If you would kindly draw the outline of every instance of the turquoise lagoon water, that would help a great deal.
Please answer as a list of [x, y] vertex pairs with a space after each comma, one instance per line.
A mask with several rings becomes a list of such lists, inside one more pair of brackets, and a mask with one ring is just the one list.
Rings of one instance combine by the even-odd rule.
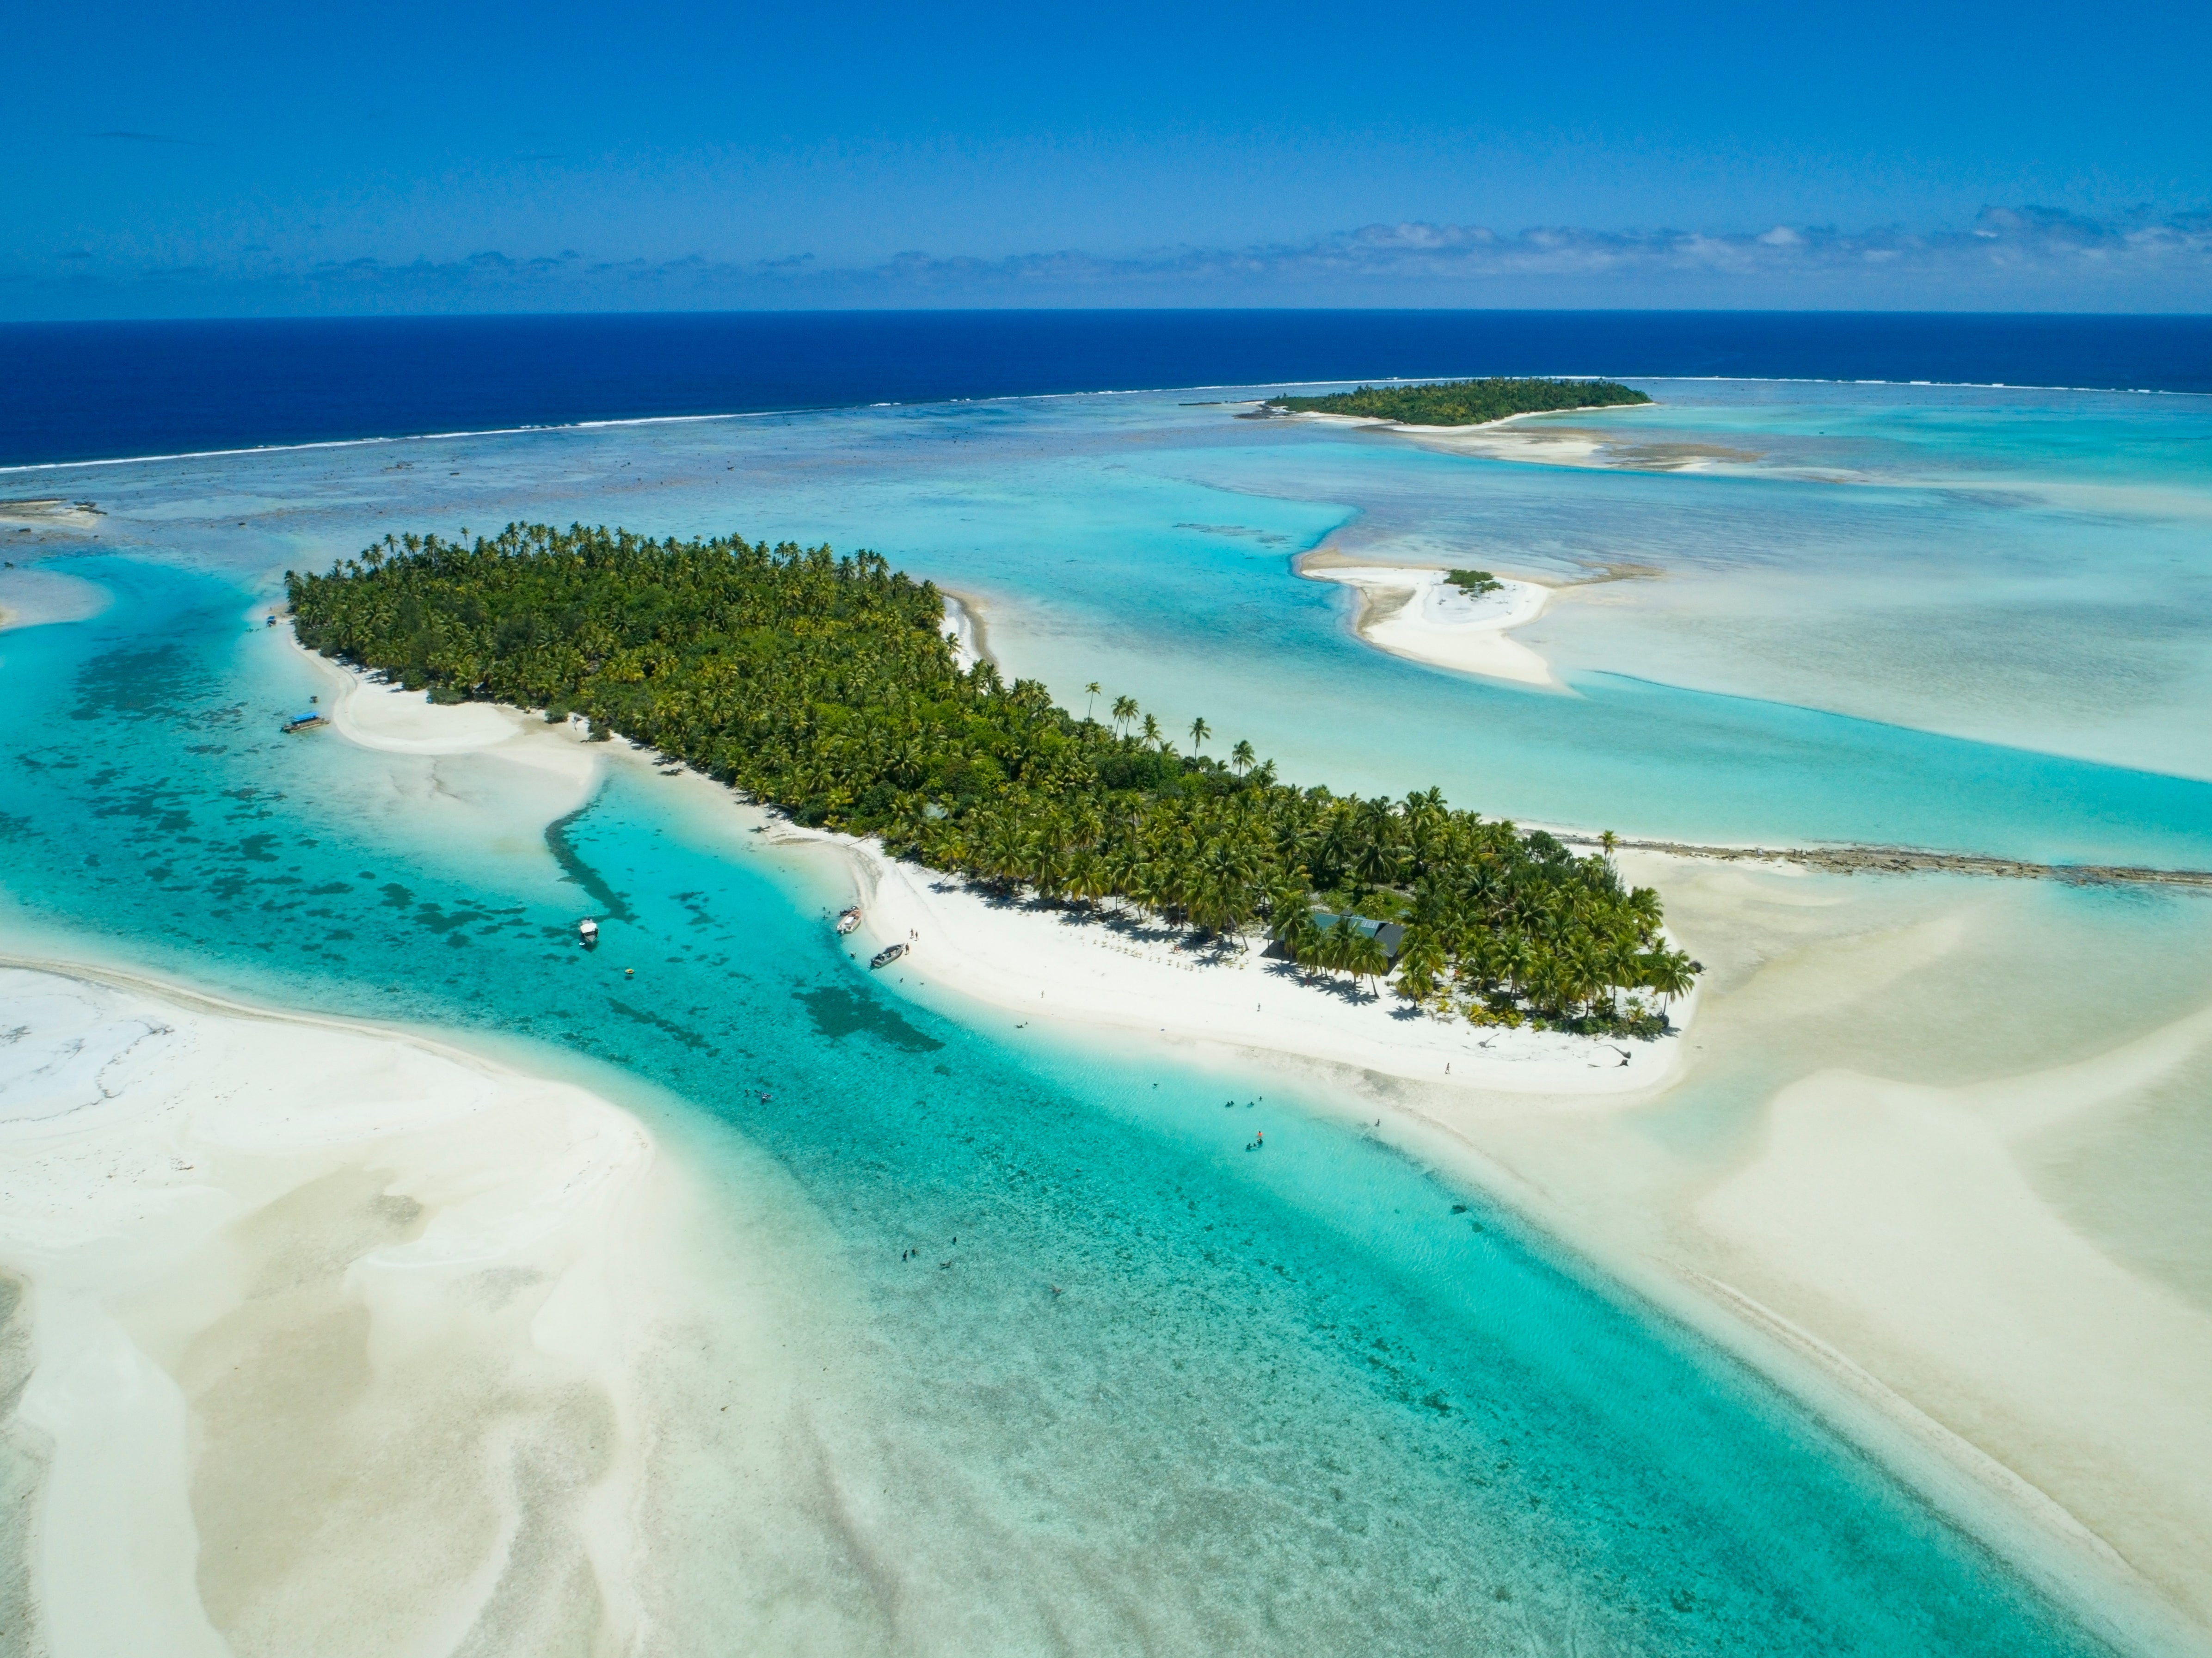
[[[883, 1444], [919, 1448], [952, 1478], [886, 1475], [889, 1527], [990, 1595], [1006, 1648], [2056, 1655], [2097, 1651], [1984, 1551], [1797, 1408], [1661, 1321], [1592, 1285], [1494, 1209], [1321, 1114], [1224, 1103], [1222, 1077], [977, 1032], [890, 995], [840, 953], [799, 883], [745, 857], [626, 769], [532, 853], [440, 842], [406, 818], [364, 811], [358, 751], [275, 730], [313, 683], [307, 667], [245, 623], [244, 592], [209, 575], [118, 558], [76, 564], [116, 597], [99, 619], [9, 635], [1, 663], [7, 888], [23, 923], [265, 1000], [536, 1042], [655, 1083], [732, 1127], [793, 1178], [835, 1234], [864, 1337], [851, 1384]], [[573, 948], [573, 915], [588, 906], [611, 918], [595, 956]], [[881, 1642], [976, 1649], [886, 1625]], [[1269, 1130], [1264, 1159], [1242, 1150], [1257, 1123]]]
[[[987, 601], [995, 653], [1078, 703], [1087, 679], [1255, 742], [1293, 775], [1393, 793], [1431, 783], [1494, 814], [1692, 838], [1868, 838], [2055, 858], [2212, 866], [2212, 787], [2191, 774], [2191, 676], [2206, 654], [2194, 519], [2203, 399], [2057, 401], [2045, 428], [2097, 427], [2055, 461], [1978, 393], [1674, 387], [1645, 438], [1765, 450], [1735, 472], [1671, 477], [1469, 460], [1151, 398], [1092, 398], [428, 440], [41, 474], [107, 512], [97, 538], [21, 537], [19, 552], [103, 585], [115, 602], [91, 622], [0, 635], [0, 882], [23, 925], [257, 999], [520, 1041], [659, 1086], [727, 1125], [788, 1173], [838, 1240], [860, 1340], [849, 1384], [887, 1459], [890, 1513], [951, 1593], [1000, 1609], [989, 1638], [870, 1626], [869, 1644], [1471, 1651], [2026, 1653], [2098, 1650], [1995, 1560], [1796, 1406], [1329, 1111], [1244, 1106], [1268, 1084], [962, 1022], [854, 969], [827, 938], [805, 874], [751, 854], [626, 771], [546, 840], [395, 807], [387, 778], [466, 791], [487, 762], [403, 762], [274, 730], [314, 682], [249, 616], [287, 566], [319, 566], [389, 530], [577, 519], [670, 533], [731, 530], [868, 546]], [[1291, 575], [1292, 556], [1329, 537], [1363, 551], [1473, 547], [1540, 574], [1634, 556], [1753, 620], [1767, 585], [1829, 593], [1866, 640], [1888, 612], [1913, 619], [2032, 741], [1980, 742], [1937, 730], [1941, 687], [1856, 688], [1848, 659], [1796, 681], [1706, 637], [1629, 629], [1643, 673], [1571, 672], [1572, 696], [1497, 688], [1380, 656], [1349, 635], [1343, 594]], [[2048, 666], [2017, 642], [2050, 613], [2096, 638], [2147, 623], [2162, 667], [2105, 687], [2103, 726], [2051, 699]], [[2079, 620], [2091, 517], [2103, 584], [2138, 603]], [[613, 918], [597, 956], [574, 951], [568, 928], [586, 907]], [[2103, 489], [2093, 513], [2036, 482], [2060, 473]], [[1755, 689], [1795, 688], [1802, 700], [1715, 690], [1715, 660]]]
[[[40, 475], [96, 494], [112, 514], [106, 538], [268, 580], [288, 564], [322, 564], [386, 529], [495, 525], [514, 517], [617, 521], [655, 534], [731, 530], [867, 547], [986, 600], [996, 654], [1077, 705], [1089, 680], [1137, 695], [1172, 733], [1201, 714], [1225, 743], [1247, 736], [1290, 776], [1391, 794], [1432, 784], [1498, 816], [1685, 839], [1878, 841], [2057, 860], [2204, 865], [2212, 810], [2212, 398], [1666, 382], [1662, 409], [1632, 412], [1640, 440], [1717, 445], [1765, 458], [1723, 474], [1672, 476], [1474, 460], [1301, 423], [1247, 422], [1158, 396], [1063, 398], [408, 441]], [[1327, 539], [1364, 554], [1465, 555], [1550, 576], [1625, 560], [1666, 570], [1665, 581], [1613, 584], [1634, 602], [1563, 604], [1528, 635], [1568, 665], [1571, 696], [1496, 686], [1381, 655], [1349, 636], [1349, 595], [1291, 575], [1291, 557]]]

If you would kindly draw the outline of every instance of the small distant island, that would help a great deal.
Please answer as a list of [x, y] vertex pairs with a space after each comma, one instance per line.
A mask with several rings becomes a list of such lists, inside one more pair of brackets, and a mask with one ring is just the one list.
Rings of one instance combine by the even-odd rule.
[[1322, 413], [1390, 420], [1411, 425], [1461, 427], [1490, 423], [1519, 415], [1651, 404], [1648, 394], [1612, 381], [1492, 377], [1455, 381], [1377, 387], [1363, 385], [1354, 391], [1309, 397], [1291, 396], [1269, 398], [1262, 409], [1286, 413]]
[[1034, 680], [1006, 684], [988, 660], [963, 670], [944, 632], [944, 596], [871, 554], [726, 539], [657, 542], [616, 529], [514, 525], [493, 538], [389, 537], [324, 574], [286, 574], [298, 638], [307, 647], [389, 675], [440, 701], [495, 701], [588, 720], [594, 738], [623, 733], [816, 826], [879, 839], [890, 853], [1058, 902], [1123, 905], [1231, 939], [1264, 926], [1276, 950], [1305, 967], [1394, 985], [1407, 1000], [1486, 1023], [1652, 1038], [1669, 1029], [1662, 1003], [1690, 988], [1699, 966], [1664, 940], [1657, 893], [1624, 886], [1609, 855], [1577, 856], [1553, 836], [1447, 806], [1437, 791], [1364, 799], [1286, 783], [1243, 741], [1221, 758], [1203, 753], [1212, 729], [1193, 720], [1188, 756], [1127, 695], [1077, 718]]

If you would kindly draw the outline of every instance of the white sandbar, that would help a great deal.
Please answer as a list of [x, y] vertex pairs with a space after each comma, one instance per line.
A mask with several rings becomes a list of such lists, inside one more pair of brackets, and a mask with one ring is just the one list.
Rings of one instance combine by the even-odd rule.
[[[224, 1005], [94, 970], [0, 965], [0, 1000], [15, 1032], [0, 1054], [0, 1267], [23, 1289], [15, 1322], [34, 1357], [10, 1432], [41, 1466], [27, 1564], [44, 1651], [224, 1655], [235, 1651], [447, 1651], [472, 1627], [545, 1613], [585, 1580], [603, 1641], [619, 1645], [635, 1633], [635, 1505], [650, 1431], [636, 1376], [678, 1293], [672, 1176], [640, 1121], [575, 1086], [523, 1077], [398, 1035]], [[512, 1541], [526, 1532], [543, 1558], [511, 1564]]]
[[0, 568], [0, 630], [82, 620], [98, 615], [110, 601], [106, 591], [96, 584], [63, 573], [38, 567]]
[[1300, 565], [1299, 574], [1356, 588], [1362, 600], [1354, 628], [1361, 638], [1382, 650], [1438, 666], [1522, 684], [1552, 687], [1559, 683], [1543, 656], [1510, 636], [1510, 631], [1535, 620], [1551, 599], [1553, 588], [1529, 580], [1503, 579], [1495, 591], [1472, 596], [1448, 582], [1443, 569], [1329, 563], [1310, 558]]

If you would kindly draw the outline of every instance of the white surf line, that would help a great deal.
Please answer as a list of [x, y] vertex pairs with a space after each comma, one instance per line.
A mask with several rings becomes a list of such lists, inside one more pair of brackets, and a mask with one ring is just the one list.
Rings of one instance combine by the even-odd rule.
[[0, 466], [0, 475], [65, 471], [82, 468], [109, 467], [207, 459], [226, 459], [332, 449], [444, 441], [555, 432], [682, 423], [705, 423], [804, 412], [835, 412], [831, 410], [775, 410], [528, 424], [505, 428], [374, 435], [355, 439], [307, 440], [296, 443], [252, 445], [235, 448], [65, 461], [25, 463]]
[[[179, 461], [561, 432], [845, 413], [861, 409], [922, 408], [1157, 395], [1198, 391], [1266, 392], [1304, 386], [1415, 386], [1486, 376], [1443, 370], [1423, 376], [1210, 384], [995, 394], [822, 405], [791, 405], [770, 409], [529, 423], [501, 428], [378, 434], [360, 438], [251, 445], [223, 449], [0, 465], [0, 477]], [[1630, 380], [1648, 383], [1842, 386], [1880, 386], [1944, 389], [2051, 391], [2081, 394], [2212, 398], [2212, 393], [2172, 388], [2085, 386], [2028, 382], [1966, 382], [1807, 376], [1634, 375]], [[1482, 425], [1494, 425], [1530, 416], [1605, 411], [1639, 406], [1607, 404], [1557, 410], [1527, 411]], [[1525, 378], [1550, 379], [1600, 378], [1607, 370], [1553, 370]], [[1343, 417], [1382, 421], [1378, 416]], [[1464, 430], [1467, 427], [1413, 429]]]

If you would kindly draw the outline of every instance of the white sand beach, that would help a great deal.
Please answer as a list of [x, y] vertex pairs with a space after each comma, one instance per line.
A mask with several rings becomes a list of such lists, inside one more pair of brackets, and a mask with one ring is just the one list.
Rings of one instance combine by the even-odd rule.
[[[894, 979], [908, 972], [1022, 1018], [1047, 1017], [1230, 1048], [1244, 1048], [1448, 1088], [1551, 1094], [1619, 1094], [1657, 1085], [1677, 1061], [1681, 1038], [1620, 1042], [1524, 1028], [1482, 1027], [1413, 1007], [1385, 987], [1378, 993], [1265, 957], [1263, 936], [1221, 950], [1200, 947], [1187, 932], [1154, 922], [996, 896], [954, 877], [885, 856], [875, 844], [796, 829], [779, 821], [768, 830], [772, 844], [819, 844], [847, 859], [865, 916], [848, 952], [863, 963], [885, 944], [910, 940], [909, 954], [886, 973]], [[1674, 1010], [1678, 1024], [1693, 1016], [1694, 993]]]
[[1498, 589], [1473, 596], [1448, 583], [1445, 569], [1358, 564], [1309, 556], [1297, 566], [1300, 576], [1353, 587], [1360, 597], [1354, 628], [1359, 637], [1380, 649], [1437, 666], [1526, 685], [1555, 688], [1560, 683], [1542, 655], [1510, 636], [1512, 630], [1536, 620], [1553, 596], [1552, 587], [1531, 580], [1500, 578]]
[[945, 592], [943, 598], [946, 634], [952, 644], [957, 665], [965, 671], [988, 654], [981, 614], [983, 606], [975, 598]]
[[325, 1020], [283, 1018], [93, 969], [0, 965], [0, 999], [13, 1030], [0, 1054], [0, 1255], [13, 1305], [7, 1335], [22, 1393], [7, 1433], [11, 1493], [31, 1505], [27, 1627], [11, 1614], [9, 1635], [52, 1655], [601, 1650], [631, 1644], [641, 1623], [641, 1505], [656, 1409], [644, 1375], [677, 1327], [698, 1322], [690, 1194], [637, 1119], [574, 1086], [508, 1073], [453, 1051]]
[[2103, 1252], [2038, 1192], [2027, 1167], [2036, 1137], [2068, 1118], [2101, 1114], [2183, 1063], [2212, 1035], [2212, 1014], [2199, 1014], [2087, 1062], [1949, 1089], [1890, 1081], [1839, 1067], [1793, 1083], [1772, 1102], [1765, 1144], [1697, 1203], [1692, 1218], [1723, 1254], [1730, 1281], [1888, 1384], [2039, 1493], [2048, 1493], [2088, 1540], [2146, 1578], [2168, 1587], [2197, 1619], [2212, 1625], [2212, 1587], [2206, 1572], [2212, 1509], [2212, 1313]]
[[693, 1653], [736, 1645], [849, 1651], [876, 1614], [819, 1595], [890, 1549], [884, 1515], [854, 1506], [847, 1493], [883, 1473], [877, 1446], [841, 1420], [867, 1371], [844, 1324], [837, 1248], [779, 1169], [687, 1112], [678, 1137], [574, 1083], [532, 1076], [410, 1035], [241, 1005], [106, 967], [0, 960], [0, 1486], [9, 1500], [9, 1649], [58, 1658], [260, 1658]]

